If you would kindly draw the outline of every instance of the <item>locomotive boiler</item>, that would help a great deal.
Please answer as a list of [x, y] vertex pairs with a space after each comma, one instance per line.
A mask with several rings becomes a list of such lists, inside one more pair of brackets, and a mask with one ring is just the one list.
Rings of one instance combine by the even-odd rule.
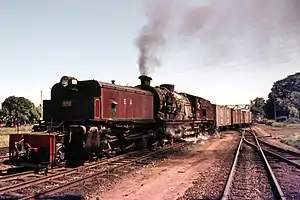
[[185, 93], [181, 93], [175, 92], [175, 86], [171, 84], [162, 84], [158, 86], [153, 87], [150, 85], [152, 78], [147, 76], [143, 75], [138, 78], [141, 80], [141, 84], [137, 86], [142, 89], [150, 92], [153, 94], [154, 104], [153, 110], [154, 116], [161, 116], [165, 122], [167, 127], [165, 134], [168, 139], [172, 142], [173, 139], [182, 139], [186, 137], [193, 136], [197, 136], [201, 131], [210, 130], [213, 128], [212, 104], [208, 100]]

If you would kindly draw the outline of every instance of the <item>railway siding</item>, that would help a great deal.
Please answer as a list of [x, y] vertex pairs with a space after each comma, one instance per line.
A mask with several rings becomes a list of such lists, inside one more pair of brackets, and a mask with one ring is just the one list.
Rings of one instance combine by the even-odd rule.
[[[277, 146], [269, 143], [261, 139], [257, 139], [260, 143], [261, 147], [265, 153], [267, 159], [268, 159], [273, 172], [276, 177], [284, 195], [286, 199], [300, 199], [300, 186], [299, 182], [300, 176], [300, 164], [299, 162], [300, 158], [300, 154], [296, 152], [287, 149], [281, 146]], [[248, 132], [254, 135], [255, 135], [255, 132]], [[256, 145], [252, 143], [253, 147]]]
[[[255, 198], [272, 199], [285, 199], [284, 195], [278, 182], [259, 144], [257, 138], [244, 131], [241, 136], [239, 145], [236, 150], [235, 159], [233, 163], [223, 192], [222, 199], [251, 199]], [[252, 146], [256, 148], [254, 149], [246, 145], [255, 143]], [[247, 140], [253, 141], [251, 143]]]

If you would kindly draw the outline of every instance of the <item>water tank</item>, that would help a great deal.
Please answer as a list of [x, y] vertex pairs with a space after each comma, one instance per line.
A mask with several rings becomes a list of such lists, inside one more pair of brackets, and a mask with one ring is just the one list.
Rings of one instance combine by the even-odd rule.
[[174, 92], [175, 85], [171, 84], [161, 84], [160, 87], [163, 87], [167, 89], [171, 92]]

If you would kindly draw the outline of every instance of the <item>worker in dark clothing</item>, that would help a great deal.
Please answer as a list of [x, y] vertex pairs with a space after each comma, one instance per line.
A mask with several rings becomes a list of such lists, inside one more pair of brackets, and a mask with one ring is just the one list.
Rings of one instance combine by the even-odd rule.
[[158, 144], [162, 147], [164, 146], [164, 143], [163, 138], [166, 130], [166, 126], [165, 122], [164, 122], [162, 117], [159, 115], [158, 114], [155, 126], [157, 140]]

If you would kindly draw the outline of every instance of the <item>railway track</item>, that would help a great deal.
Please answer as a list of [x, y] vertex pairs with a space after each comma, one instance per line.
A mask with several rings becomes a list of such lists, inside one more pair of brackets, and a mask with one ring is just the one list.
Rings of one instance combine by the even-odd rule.
[[0, 196], [6, 198], [31, 199], [42, 198], [59, 193], [73, 187], [99, 176], [104, 176], [108, 174], [114, 173], [114, 171], [133, 165], [141, 165], [148, 164], [154, 156], [173, 149], [177, 149], [186, 146], [191, 143], [178, 143], [173, 145], [167, 145], [163, 148], [151, 152], [145, 151], [133, 152], [116, 157], [104, 160], [105, 161], [85, 165], [81, 167], [73, 169], [68, 169], [62, 168], [55, 170], [49, 171], [47, 176], [35, 175], [24, 173], [23, 175], [17, 174], [16, 176], [4, 177], [0, 179], [1, 188], [0, 189]]
[[[300, 153], [293, 151], [277, 146], [271, 144], [267, 142], [262, 139], [257, 137], [257, 139], [264, 152], [282, 161], [292, 165], [300, 169]], [[256, 135], [255, 132], [250, 131], [246, 131], [251, 135]], [[254, 145], [253, 141], [252, 143], [252, 147]]]
[[[222, 200], [229, 199], [254, 199], [258, 198], [269, 199], [286, 199], [270, 165], [265, 155], [263, 150], [260, 145], [256, 137], [248, 132], [243, 131], [236, 153], [235, 158], [230, 171], [222, 196]], [[251, 146], [256, 148], [248, 148]]]
[[293, 165], [298, 168], [300, 169], [300, 153], [287, 149], [273, 145], [263, 140], [264, 139], [257, 138], [265, 152], [271, 155], [275, 156], [279, 159]]
[[[277, 146], [271, 144], [258, 138], [257, 139], [261, 145], [261, 147], [265, 153], [274, 172], [282, 189], [282, 190], [285, 195], [287, 199], [300, 199], [300, 187], [299, 183], [300, 175], [299, 153]], [[253, 137], [257, 133], [250, 131], [247, 132]], [[255, 143], [251, 143], [252, 146], [255, 146]]]

